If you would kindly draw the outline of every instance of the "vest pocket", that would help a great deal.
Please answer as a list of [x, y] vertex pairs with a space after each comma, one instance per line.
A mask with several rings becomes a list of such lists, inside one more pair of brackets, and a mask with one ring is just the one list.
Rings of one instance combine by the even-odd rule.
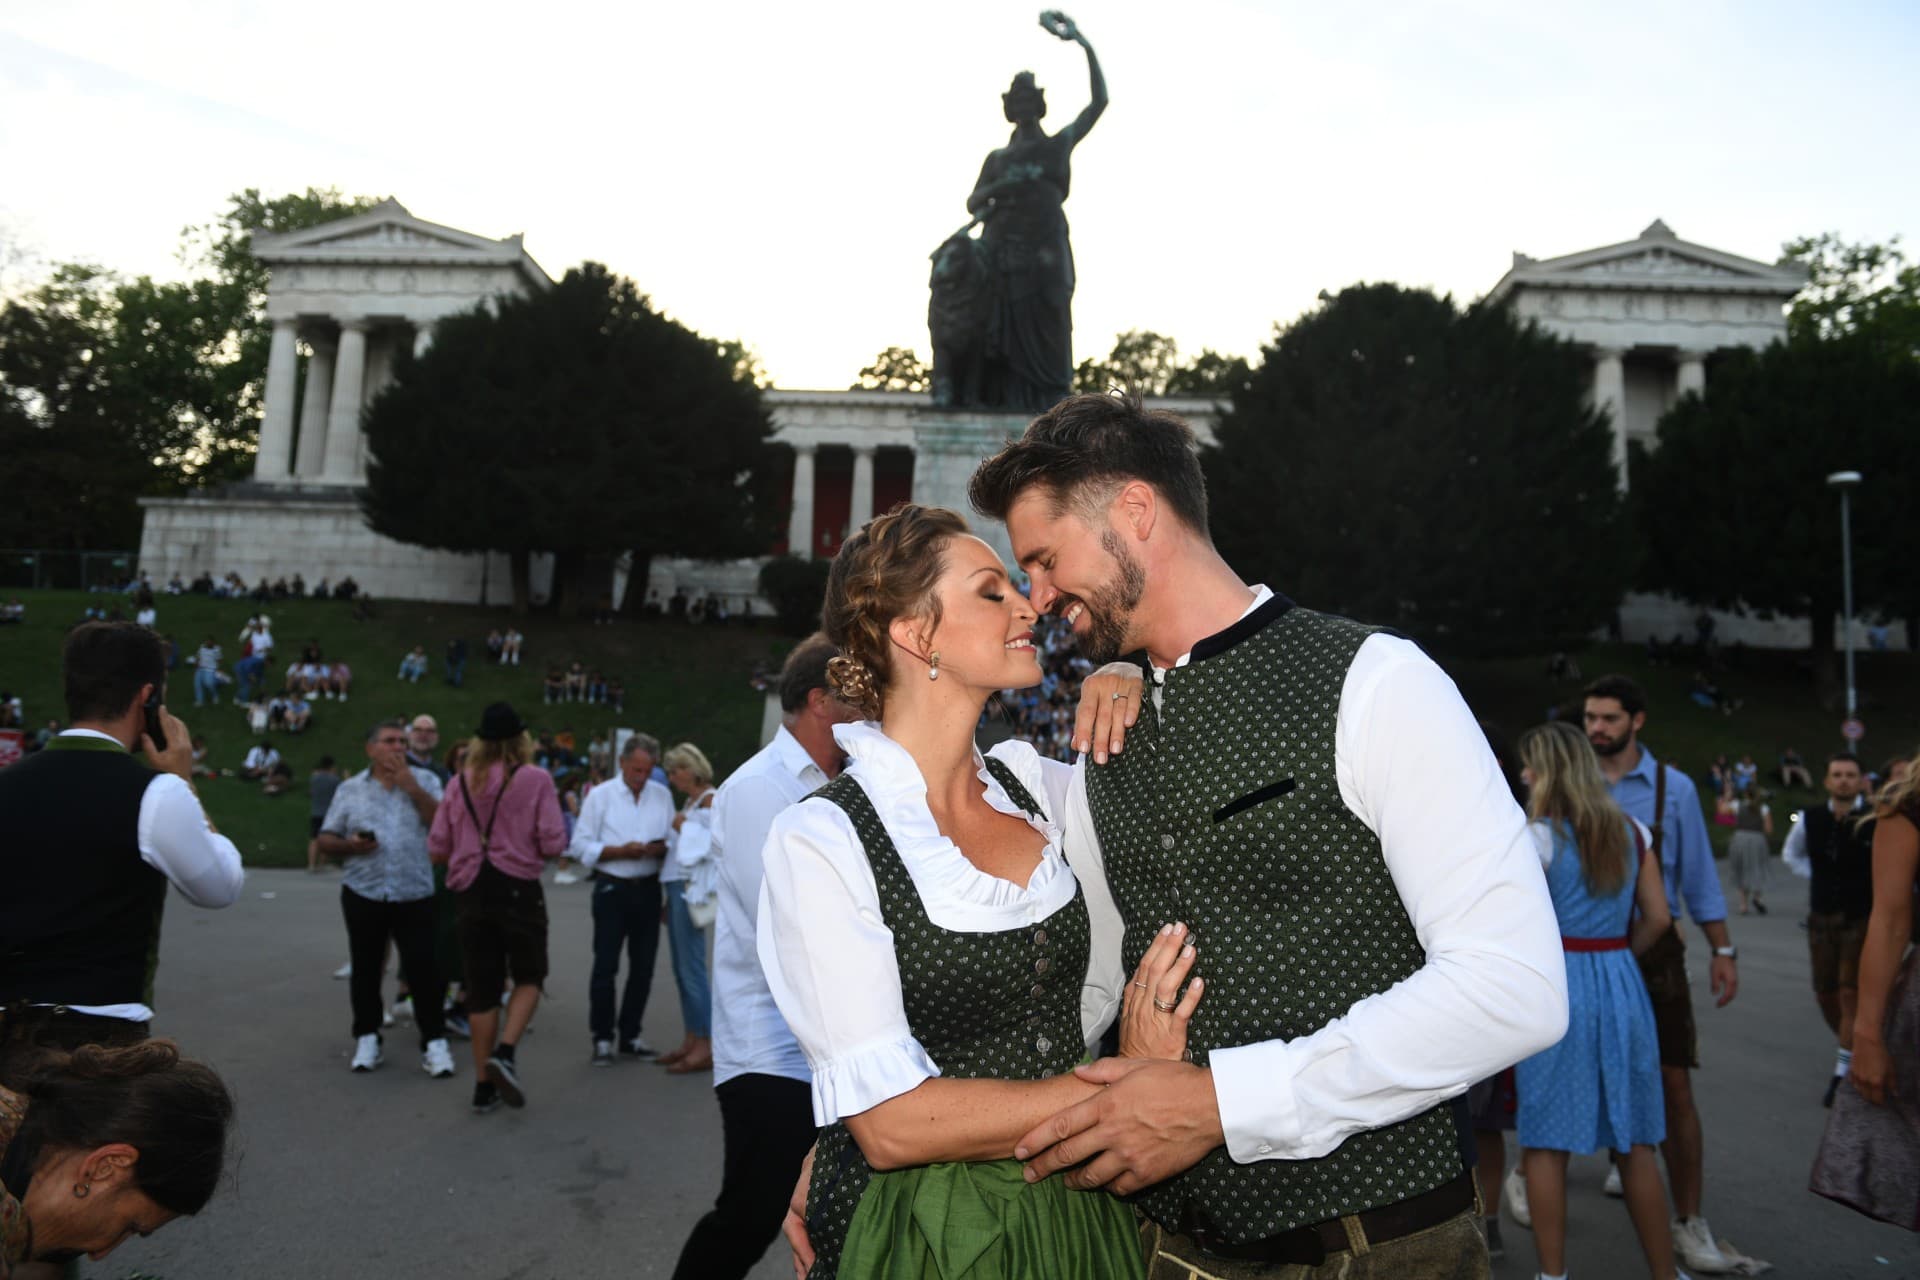
[[1266, 801], [1284, 796], [1296, 789], [1295, 778], [1288, 777], [1262, 787], [1229, 802], [1214, 811], [1212, 815], [1214, 823], [1221, 823], [1242, 812]]

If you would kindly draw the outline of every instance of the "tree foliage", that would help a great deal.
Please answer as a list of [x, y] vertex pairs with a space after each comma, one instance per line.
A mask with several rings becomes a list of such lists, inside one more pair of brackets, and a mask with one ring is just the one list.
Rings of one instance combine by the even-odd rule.
[[1634, 450], [1631, 475], [1637, 526], [1646, 544], [1643, 584], [1701, 603], [1807, 616], [1813, 621], [1813, 651], [1826, 658], [1834, 651], [1834, 618], [1841, 605], [1839, 506], [1824, 478], [1834, 471], [1860, 470], [1866, 479], [1851, 501], [1857, 609], [1911, 615], [1920, 611], [1920, 586], [1912, 578], [1906, 553], [1911, 495], [1920, 474], [1920, 365], [1891, 353], [1875, 335], [1858, 331], [1775, 344], [1760, 352], [1730, 352], [1716, 361], [1708, 396], [1685, 398], [1660, 421], [1655, 450]]
[[1211, 493], [1213, 533], [1220, 550], [1243, 575], [1280, 585], [1306, 605], [1393, 626], [1454, 653], [1528, 653], [1577, 642], [1605, 623], [1621, 598], [1629, 572], [1606, 420], [1586, 404], [1590, 364], [1572, 345], [1518, 321], [1502, 306], [1457, 309], [1450, 299], [1390, 285], [1357, 285], [1278, 333], [1246, 385], [1238, 389], [1203, 460]]
[[1821, 341], [1859, 333], [1885, 343], [1892, 353], [1920, 360], [1920, 266], [1908, 261], [1897, 237], [1884, 244], [1846, 242], [1832, 232], [1791, 241], [1784, 247], [1783, 259], [1808, 268], [1809, 284], [1795, 298], [1788, 311], [1789, 338], [1796, 342]]
[[1190, 362], [1182, 362], [1176, 339], [1147, 330], [1130, 330], [1117, 335], [1113, 348], [1105, 360], [1085, 359], [1075, 368], [1074, 389], [1078, 392], [1103, 393], [1118, 387], [1145, 396], [1181, 395], [1224, 396], [1245, 384], [1251, 372], [1245, 358], [1225, 356], [1206, 348]]
[[925, 392], [931, 388], [931, 371], [912, 349], [898, 346], [889, 346], [880, 352], [871, 363], [860, 371], [851, 389], [916, 392]]
[[585, 567], [604, 568], [619, 549], [634, 551], [629, 582], [644, 585], [653, 555], [728, 558], [762, 553], [773, 539], [776, 504], [769, 500], [769, 419], [736, 345], [712, 341], [659, 313], [633, 283], [592, 262], [569, 272], [553, 289], [439, 321], [432, 346], [418, 359], [403, 354], [394, 381], [369, 408], [366, 421], [370, 459], [363, 507], [372, 528], [404, 542], [459, 551], [504, 551], [515, 559], [516, 606], [525, 609], [525, 558], [536, 549], [558, 556], [556, 607], [563, 608], [605, 590], [605, 580], [585, 581]]

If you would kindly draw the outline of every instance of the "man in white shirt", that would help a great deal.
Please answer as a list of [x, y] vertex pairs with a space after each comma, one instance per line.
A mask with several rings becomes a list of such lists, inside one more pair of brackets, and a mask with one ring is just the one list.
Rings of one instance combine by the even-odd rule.
[[235, 845], [212, 830], [191, 787], [192, 749], [188, 728], [162, 706], [165, 673], [159, 637], [134, 623], [95, 622], [76, 627], [66, 641], [62, 662], [70, 727], [29, 758], [0, 772], [0, 825], [11, 837], [0, 844], [0, 1006], [11, 1006], [3, 1037], [15, 1046], [23, 1041], [69, 1049], [85, 1044], [122, 1044], [146, 1038], [152, 1015], [152, 973], [167, 885], [195, 906], [226, 907], [238, 898], [244, 878]]
[[[1526, 827], [1474, 720], [1448, 678], [1410, 642], [1306, 610], [1240, 578], [1213, 549], [1192, 430], [1132, 399], [1084, 394], [1059, 403], [974, 475], [970, 497], [981, 512], [1005, 520], [1036, 609], [1064, 617], [1081, 648], [1100, 661], [1144, 650], [1151, 690], [1124, 756], [1099, 739], [1069, 798], [1066, 844], [1075, 865], [1119, 903], [1127, 961], [1165, 924], [1188, 927], [1208, 984], [1188, 1037], [1191, 1062], [1107, 1059], [1079, 1071], [1106, 1089], [1026, 1135], [1014, 1152], [1040, 1177], [1068, 1168], [1068, 1186], [1134, 1194], [1150, 1220], [1149, 1273], [1343, 1274], [1364, 1251], [1373, 1274], [1466, 1275], [1488, 1266], [1449, 1101], [1476, 1082], [1562, 1038], [1568, 1006], [1557, 922]], [[1126, 971], [1115, 958], [1108, 979], [1118, 993]]]
[[641, 1027], [656, 958], [663, 903], [659, 873], [676, 809], [667, 786], [651, 777], [661, 751], [657, 739], [640, 732], [626, 740], [619, 759], [619, 777], [592, 789], [583, 803], [568, 855], [592, 875], [593, 960], [589, 988], [589, 1024], [593, 1042], [592, 1065], [605, 1068], [615, 1061], [615, 991], [623, 948], [629, 957], [627, 984], [618, 1009], [618, 1052], [636, 1058], [653, 1058], [656, 1052], [641, 1039]]
[[808, 1064], [797, 1042], [780, 1015], [757, 956], [757, 929], [766, 839], [776, 816], [837, 776], [844, 760], [831, 729], [859, 717], [828, 690], [825, 668], [837, 650], [818, 633], [797, 645], [785, 662], [777, 685], [783, 716], [772, 741], [733, 773], [717, 791], [713, 809], [714, 848], [720, 873], [713, 965], [713, 1047], [716, 1095], [723, 1119], [723, 1182], [715, 1206], [694, 1228], [678, 1261], [673, 1280], [738, 1280], [749, 1273], [778, 1233], [798, 1173], [815, 1136]]

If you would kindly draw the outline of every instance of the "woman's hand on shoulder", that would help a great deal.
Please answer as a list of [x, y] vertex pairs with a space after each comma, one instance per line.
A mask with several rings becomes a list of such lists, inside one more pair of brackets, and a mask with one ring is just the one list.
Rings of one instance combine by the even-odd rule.
[[1073, 749], [1080, 752], [1092, 752], [1096, 763], [1105, 763], [1111, 754], [1119, 754], [1123, 748], [1127, 730], [1137, 722], [1145, 683], [1139, 666], [1125, 662], [1112, 662], [1098, 669], [1083, 680], [1072, 740]]
[[1124, 992], [1120, 1022], [1119, 1055], [1130, 1058], [1155, 1058], [1180, 1061], [1186, 1058], [1188, 1026], [1204, 990], [1204, 980], [1196, 977], [1181, 990], [1198, 956], [1184, 924], [1166, 924], [1147, 950]]

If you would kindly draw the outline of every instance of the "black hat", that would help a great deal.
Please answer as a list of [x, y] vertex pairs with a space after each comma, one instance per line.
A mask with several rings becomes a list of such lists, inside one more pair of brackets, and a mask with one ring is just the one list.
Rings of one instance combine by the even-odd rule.
[[488, 705], [483, 712], [480, 725], [476, 737], [486, 741], [500, 741], [515, 738], [526, 732], [526, 726], [510, 704], [502, 701]]

